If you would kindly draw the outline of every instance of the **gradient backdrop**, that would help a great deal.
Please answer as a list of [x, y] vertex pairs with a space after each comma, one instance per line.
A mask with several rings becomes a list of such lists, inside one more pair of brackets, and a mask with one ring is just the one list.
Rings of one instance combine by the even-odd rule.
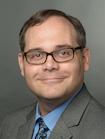
[[17, 60], [17, 53], [19, 52], [18, 35], [20, 29], [26, 19], [30, 16], [36, 11], [41, 9], [50, 8], [54, 8], [62, 10], [74, 16], [75, 16], [81, 20], [87, 32], [87, 45], [91, 50], [91, 67], [90, 71], [86, 74], [86, 79], [87, 85], [92, 95], [97, 99], [104, 105], [105, 105], [105, 54], [105, 0], [7, 0], [0, 0], [0, 122], [1, 122], [5, 115], [15, 110], [28, 104], [31, 104], [34, 100], [35, 99], [32, 93], [30, 93], [30, 92], [20, 74], [20, 73]]

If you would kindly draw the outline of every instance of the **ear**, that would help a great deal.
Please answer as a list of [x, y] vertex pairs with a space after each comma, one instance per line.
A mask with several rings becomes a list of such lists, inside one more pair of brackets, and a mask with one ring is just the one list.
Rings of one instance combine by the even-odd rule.
[[24, 76], [24, 58], [21, 52], [20, 54], [19, 52], [18, 57], [18, 61], [20, 69], [21, 75]]
[[90, 52], [89, 48], [84, 48], [83, 51], [83, 61], [84, 71], [88, 71], [90, 66]]

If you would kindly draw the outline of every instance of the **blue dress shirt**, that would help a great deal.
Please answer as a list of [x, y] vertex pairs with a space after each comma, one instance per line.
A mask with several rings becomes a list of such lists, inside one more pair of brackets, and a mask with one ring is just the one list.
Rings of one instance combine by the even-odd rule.
[[39, 108], [39, 104], [37, 104], [36, 108], [35, 121], [34, 130], [33, 134], [32, 139], [35, 139], [37, 133], [39, 129], [39, 124], [37, 123], [36, 122], [39, 117], [42, 117], [43, 120], [49, 129], [48, 133], [47, 134], [47, 139], [48, 139], [48, 138], [50, 135], [52, 131], [55, 126], [61, 115], [64, 111], [68, 105], [73, 99], [73, 98], [77, 96], [77, 94], [79, 94], [81, 87], [77, 93], [76, 92], [74, 96], [70, 97], [70, 99], [59, 106], [52, 111], [47, 114], [48, 115], [42, 116], [40, 115]]

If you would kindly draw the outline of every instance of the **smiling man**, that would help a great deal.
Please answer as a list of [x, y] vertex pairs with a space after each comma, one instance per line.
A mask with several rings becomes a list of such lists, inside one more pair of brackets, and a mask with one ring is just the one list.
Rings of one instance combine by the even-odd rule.
[[0, 139], [63, 139], [96, 139], [100, 139], [105, 137], [105, 111], [104, 107], [95, 100], [89, 93], [86, 88], [84, 81], [84, 72], [88, 71], [89, 67], [89, 62], [90, 52], [86, 45], [86, 36], [85, 31], [82, 25], [79, 20], [71, 16], [67, 15], [61, 11], [55, 10], [44, 10], [38, 12], [26, 21], [21, 30], [19, 35], [20, 39], [20, 47], [21, 51], [18, 55], [18, 59], [21, 72], [21, 74], [25, 79], [27, 84], [33, 93], [36, 97], [36, 102], [34, 105], [26, 107], [11, 115], [4, 121], [1, 127]]

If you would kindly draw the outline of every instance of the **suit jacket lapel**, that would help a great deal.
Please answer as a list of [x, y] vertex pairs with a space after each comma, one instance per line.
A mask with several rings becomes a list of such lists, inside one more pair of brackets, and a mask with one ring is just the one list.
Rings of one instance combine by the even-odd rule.
[[21, 126], [20, 127], [18, 131], [17, 138], [18, 139], [31, 139], [32, 137], [34, 126], [35, 120], [34, 115], [35, 117], [35, 105], [31, 108], [31, 112], [28, 113], [26, 117], [26, 122]]
[[54, 129], [49, 138], [50, 139], [71, 139], [73, 135], [72, 135], [70, 131], [62, 119], [63, 118], [61, 118], [58, 123], [56, 127]]
[[66, 109], [57, 123], [55, 128], [54, 129], [54, 130], [51, 135], [51, 138], [48, 139], [70, 139], [77, 135], [78, 130], [75, 130], [78, 128], [82, 118], [87, 107], [90, 99], [90, 96], [85, 86], [86, 85], [84, 85], [81, 90], [79, 95], [74, 98], [74, 100], [70, 103]]
[[68, 106], [63, 115], [62, 114], [62, 118], [63, 118], [65, 122], [68, 127], [72, 127], [77, 125], [79, 124], [82, 117], [88, 105], [90, 98], [90, 96], [85, 86], [85, 84], [80, 91], [80, 92], [72, 101]]
[[[57, 123], [52, 133], [51, 134], [49, 139], [69, 139], [73, 138], [76, 133], [79, 130], [75, 130], [77, 129], [87, 107], [89, 102], [90, 96], [85, 86], [85, 84], [81, 90], [80, 94], [73, 99], [72, 103], [70, 103], [66, 109]], [[32, 138], [33, 128], [34, 125], [35, 105], [32, 109], [31, 107], [31, 112], [28, 113], [26, 117], [26, 122], [19, 128], [17, 136], [17, 139], [30, 139]]]

